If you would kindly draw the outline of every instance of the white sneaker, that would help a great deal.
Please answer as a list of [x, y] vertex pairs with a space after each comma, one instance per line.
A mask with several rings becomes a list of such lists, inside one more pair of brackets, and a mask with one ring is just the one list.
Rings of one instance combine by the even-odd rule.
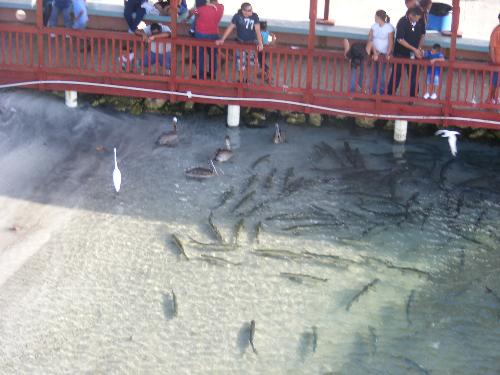
[[54, 33], [50, 33], [50, 37], [53, 38], [57, 37], [56, 36]]
[[437, 99], [437, 95], [438, 94], [434, 93], [429, 97], [433, 100], [436, 100]]
[[425, 99], [429, 99], [430, 95], [428, 92], [426, 92], [423, 97]]

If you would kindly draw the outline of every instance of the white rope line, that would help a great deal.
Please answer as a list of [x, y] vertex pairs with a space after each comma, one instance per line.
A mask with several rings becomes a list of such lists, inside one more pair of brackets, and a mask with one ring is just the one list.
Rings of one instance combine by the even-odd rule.
[[40, 80], [38, 81], [27, 81], [0, 85], [0, 89], [19, 87], [43, 84], [62, 84], [82, 86], [87, 86], [111, 88], [132, 91], [155, 93], [167, 95], [171, 95], [184, 96], [188, 98], [195, 98], [216, 100], [229, 102], [233, 101], [246, 102], [252, 102], [275, 103], [305, 107], [313, 109], [354, 116], [371, 117], [380, 117], [397, 120], [448, 120], [466, 122], [475, 122], [493, 125], [500, 126], [500, 121], [488, 120], [484, 120], [466, 117], [440, 116], [412, 115], [402, 115], [380, 114], [365, 112], [345, 110], [339, 108], [329, 107], [287, 100], [264, 98], [244, 98], [220, 96], [210, 95], [196, 94], [189, 91], [185, 92], [142, 88], [128, 86], [98, 83], [60, 80]]

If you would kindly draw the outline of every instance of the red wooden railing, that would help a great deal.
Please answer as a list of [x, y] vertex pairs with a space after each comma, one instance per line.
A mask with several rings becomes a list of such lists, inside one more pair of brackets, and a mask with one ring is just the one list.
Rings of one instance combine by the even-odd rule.
[[[387, 94], [392, 67], [400, 67], [402, 71], [400, 88], [391, 95], [380, 94], [381, 86], [373, 85], [375, 74], [380, 80], [382, 71], [367, 63], [362, 67], [361, 86], [351, 90], [351, 76], [358, 78], [360, 67], [354, 73], [342, 53], [325, 50], [284, 47], [272, 47], [264, 49], [261, 65], [255, 46], [230, 43], [217, 47], [213, 42], [178, 38], [172, 41], [156, 41], [156, 47], [171, 51], [173, 65], [167, 69], [167, 54], [156, 55], [155, 64], [146, 64], [144, 57], [150, 55], [151, 45], [136, 36], [123, 33], [91, 30], [79, 31], [58, 28], [42, 29], [27, 25], [0, 24], [0, 80], [5, 83], [31, 78], [47, 81], [51, 79], [124, 85], [147, 89], [187, 91], [214, 96], [227, 96], [256, 99], [240, 104], [281, 109], [296, 109], [317, 112], [332, 113], [346, 111], [358, 116], [374, 115], [387, 118], [398, 116], [423, 121], [450, 124], [500, 129], [499, 105], [487, 101], [494, 74], [499, 68], [488, 64], [456, 61], [452, 66], [446, 61], [433, 66], [426, 60], [393, 60], [387, 63], [383, 91]], [[427, 89], [427, 68], [433, 71], [437, 67], [441, 67], [441, 79], [437, 90], [438, 100], [426, 100], [421, 96]], [[162, 96], [162, 93], [144, 92], [88, 86], [73, 88], [78, 91], [139, 96]], [[407, 69], [415, 69], [419, 95], [411, 97]], [[206, 68], [202, 77], [195, 66], [201, 55], [212, 72], [217, 65], [217, 74], [209, 75]], [[71, 89], [71, 84], [58, 84], [38, 86], [43, 89]], [[215, 97], [194, 98], [204, 102], [220, 102]], [[256, 98], [273, 99], [287, 102], [262, 102]], [[172, 95], [174, 100], [187, 100], [183, 97]], [[127, 58], [130, 52], [134, 54], [133, 62]], [[321, 107], [304, 107], [303, 103]], [[243, 70], [238, 67], [243, 64], [247, 67]], [[452, 119], [443, 119], [444, 114]]]

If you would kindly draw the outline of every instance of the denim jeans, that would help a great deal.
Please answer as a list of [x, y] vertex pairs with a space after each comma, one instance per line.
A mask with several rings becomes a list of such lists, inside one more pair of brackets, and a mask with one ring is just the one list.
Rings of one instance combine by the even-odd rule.
[[377, 94], [377, 92], [382, 95], [385, 93], [385, 87], [387, 64], [386, 62], [378, 62], [378, 61], [374, 63], [374, 71], [372, 92], [373, 94]]
[[[350, 88], [350, 92], [354, 92], [357, 91], [356, 88], [356, 82], [357, 80], [357, 85], [359, 88], [359, 90], [362, 90], [363, 84], [364, 63], [360, 64], [358, 68], [355, 68], [355, 67], [351, 65], [351, 71]], [[358, 74], [357, 79], [356, 78], [356, 74], [357, 76]]]
[[[162, 67], [163, 67], [164, 61], [164, 55], [162, 54], [157, 54], [154, 52], [150, 52], [150, 55], [146, 52], [143, 59], [144, 63], [144, 67], [147, 68], [151, 65], [155, 65], [158, 58], [158, 64]], [[170, 69], [171, 63], [171, 53], [167, 51], [166, 56], [166, 63], [165, 68], [166, 70]]]
[[[394, 91], [397, 91], [399, 86], [401, 77], [402, 69], [403, 64], [399, 63], [395, 65], [397, 66], [393, 66], [390, 80], [388, 86], [387, 94], [392, 96], [393, 92], [393, 84], [395, 78], [395, 84]], [[416, 66], [411, 64], [405, 64], [406, 73], [410, 78], [410, 96], [415, 97], [418, 90], [417, 83], [417, 70]]]
[[71, 28], [70, 10], [69, 6], [65, 8], [60, 8], [54, 4], [52, 8], [51, 14], [47, 25], [49, 27], [53, 27], [57, 25], [57, 22], [60, 11], [61, 12], [63, 13], [64, 22], [64, 26], [68, 28]]
[[[138, 25], [144, 17], [146, 13], [145, 9], [141, 7], [142, 0], [128, 0], [125, 2], [124, 13], [124, 18], [125, 18], [129, 28], [129, 30], [134, 31], [136, 30]], [[133, 17], [133, 13], [135, 13], [135, 20]]]
[[[218, 52], [217, 48], [213, 47], [207, 47], [207, 52], [208, 60], [209, 61], [205, 62], [205, 47], [199, 47], [194, 53], [194, 59], [197, 66], [198, 74], [199, 79], [204, 79], [205, 70], [212, 75], [212, 78], [215, 78], [217, 71], [217, 62]], [[211, 40], [215, 41], [220, 37], [216, 34], [204, 34], [195, 32], [194, 36], [196, 39]], [[212, 50], [213, 52], [213, 66], [214, 72], [211, 71], [212, 65]]]

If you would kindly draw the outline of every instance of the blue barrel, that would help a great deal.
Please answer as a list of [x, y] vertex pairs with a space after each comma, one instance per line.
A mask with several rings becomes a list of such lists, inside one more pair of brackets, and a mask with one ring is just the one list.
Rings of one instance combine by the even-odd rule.
[[427, 27], [426, 26], [427, 30], [446, 31], [451, 31], [452, 25], [452, 6], [442, 3], [433, 3], [429, 12]]

